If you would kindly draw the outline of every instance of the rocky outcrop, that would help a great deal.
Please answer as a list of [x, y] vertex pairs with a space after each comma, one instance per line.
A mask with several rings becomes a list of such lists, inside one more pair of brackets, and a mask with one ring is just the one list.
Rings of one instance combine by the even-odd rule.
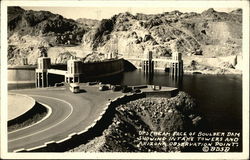
[[[83, 45], [91, 46], [93, 50], [105, 52], [117, 52], [122, 55], [140, 57], [144, 50], [148, 49], [152, 50], [155, 57], [166, 56], [171, 56], [173, 50], [172, 46], [174, 45], [176, 50], [186, 55], [195, 55], [216, 56], [241, 55], [242, 25], [242, 17], [240, 9], [228, 13], [222, 12], [218, 12], [211, 8], [199, 14], [191, 12], [192, 13], [183, 13], [178, 11], [166, 12], [161, 14], [151, 15], [139, 14], [133, 15], [129, 13], [122, 13], [115, 15], [110, 19], [104, 21], [99, 25], [99, 29], [91, 31], [91, 34], [86, 34], [83, 38]], [[104, 24], [107, 24], [106, 28]]]
[[9, 46], [8, 51], [8, 65], [20, 65], [23, 57], [28, 59], [28, 64], [36, 64], [36, 59], [41, 56], [41, 47], [47, 50], [53, 46], [68, 45], [79, 45], [81, 42], [83, 34], [87, 31], [88, 27], [71, 19], [67, 19], [58, 14], [54, 14], [50, 12], [46, 11], [39, 11], [25, 10], [19, 7], [8, 7], [8, 42]]
[[26, 35], [36, 36], [40, 35], [45, 36], [70, 36], [83, 35], [86, 30], [85, 29], [81, 24], [71, 19], [67, 19], [58, 14], [54, 14], [50, 12], [46, 11], [42, 11], [24, 10], [22, 8], [18, 7], [8, 7], [8, 35], [9, 37], [13, 35], [15, 33], [17, 33], [23, 36]]
[[[218, 12], [212, 8], [204, 11], [201, 14], [192, 12], [188, 13], [183, 13], [179, 11], [165, 12], [161, 14], [152, 14], [148, 15], [140, 13], [133, 15], [128, 12], [115, 15], [109, 19], [104, 19], [100, 21], [81, 18], [75, 21], [46, 11], [26, 11], [19, 7], [8, 7], [8, 20], [9, 42], [10, 46], [8, 60], [10, 64], [19, 64], [17, 59], [22, 52], [26, 53], [28, 60], [31, 54], [33, 58], [38, 57], [40, 44], [33, 44], [32, 37], [36, 42], [39, 38], [49, 50], [54, 47], [79, 46], [86, 52], [75, 53], [82, 58], [90, 54], [111, 53], [116, 56], [133, 57], [141, 58], [145, 50], [151, 50], [153, 53], [153, 57], [167, 57], [171, 56], [173, 51], [177, 51], [182, 53], [184, 58], [191, 56], [212, 57], [216, 57], [236, 55], [242, 55], [242, 10], [240, 9], [227, 13], [223, 12]], [[29, 47], [33, 48], [32, 52], [27, 51]], [[23, 48], [23, 40], [27, 42]], [[28, 45], [31, 41], [33, 45]], [[92, 56], [99, 58], [99, 56]]]
[[90, 19], [84, 18], [78, 18], [76, 21], [81, 24], [82, 24], [87, 28], [91, 29], [95, 27], [97, 24], [98, 26], [99, 20]]
[[22, 65], [23, 58], [27, 58], [28, 62], [28, 64], [36, 64], [37, 62], [37, 58], [42, 56], [45, 54], [46, 56], [47, 49], [48, 49], [50, 45], [49, 44], [44, 37], [42, 37], [36, 36], [36, 37], [28, 35], [22, 36], [18, 35], [20, 34], [14, 33], [8, 40], [9, 44], [8, 49], [8, 65]]

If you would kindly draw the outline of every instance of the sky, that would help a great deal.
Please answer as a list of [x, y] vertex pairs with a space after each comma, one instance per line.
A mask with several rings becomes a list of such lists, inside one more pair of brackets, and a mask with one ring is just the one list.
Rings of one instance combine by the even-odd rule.
[[[164, 7], [160, 8], [150, 8], [128, 7], [78, 7], [26, 7], [20, 6], [23, 8], [27, 10], [33, 10], [38, 11], [42, 10], [49, 11], [56, 14], [59, 14], [66, 18], [76, 19], [81, 18], [97, 19], [100, 20], [106, 18], [110, 18], [114, 15], [119, 13], [123, 13], [127, 11], [128, 11], [133, 14], [140, 13], [151, 14], [155, 14], [159, 13], [168, 12], [175, 10], [178, 10], [182, 12], [195, 12], [200, 13], [203, 11], [209, 9], [207, 8], [176, 8], [178, 7], [172, 8], [168, 8]], [[229, 12], [237, 8], [214, 8], [216, 11]]]

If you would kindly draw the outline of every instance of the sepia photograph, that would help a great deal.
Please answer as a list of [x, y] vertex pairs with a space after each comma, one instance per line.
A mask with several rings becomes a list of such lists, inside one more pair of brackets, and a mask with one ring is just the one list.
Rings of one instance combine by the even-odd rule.
[[129, 158], [161, 159], [184, 159], [188, 158], [197, 159], [218, 158], [249, 159], [249, 3], [245, 1], [220, 2], [198, 1], [158, 1], [154, 2], [146, 1], [77, 1], [73, 2], [65, 1], [58, 2], [52, 1], [15, 1], [2, 1], [1, 6], [1, 146], [1, 158], [11, 159], [16, 158], [48, 159], [63, 158], [125, 158]]

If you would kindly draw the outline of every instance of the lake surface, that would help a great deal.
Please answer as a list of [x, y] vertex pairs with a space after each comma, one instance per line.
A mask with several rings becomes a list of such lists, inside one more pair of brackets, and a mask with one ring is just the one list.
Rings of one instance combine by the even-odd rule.
[[206, 118], [209, 124], [214, 130], [221, 131], [241, 131], [242, 127], [242, 75], [204, 75], [200, 74], [192, 75], [184, 75], [182, 79], [173, 79], [165, 72], [155, 72], [154, 75], [149, 76], [138, 70], [131, 72], [126, 72], [120, 76], [107, 79], [104, 81], [111, 83], [118, 84], [131, 85], [150, 84], [166, 86], [177, 87], [181, 90], [186, 92], [196, 99], [197, 107], [198, 111], [202, 113]]

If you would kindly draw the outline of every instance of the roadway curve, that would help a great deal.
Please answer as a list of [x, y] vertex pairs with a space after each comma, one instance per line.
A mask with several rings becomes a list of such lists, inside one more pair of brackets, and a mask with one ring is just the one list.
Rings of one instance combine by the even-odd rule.
[[68, 137], [68, 135], [75, 132], [79, 132], [83, 130], [93, 123], [94, 120], [97, 119], [108, 101], [108, 99], [115, 99], [123, 94], [119, 92], [106, 91], [100, 92], [97, 87], [92, 87], [84, 85], [80, 87], [86, 89], [86, 93], [74, 94], [64, 88], [27, 89], [12, 91], [10, 92], [13, 93], [25, 94], [33, 97], [36, 101], [47, 105], [51, 107], [52, 111], [51, 115], [41, 122], [26, 128], [15, 131], [8, 133], [8, 148], [9, 152], [23, 148], [28, 149], [42, 145], [46, 142], [53, 141], [58, 141]]

